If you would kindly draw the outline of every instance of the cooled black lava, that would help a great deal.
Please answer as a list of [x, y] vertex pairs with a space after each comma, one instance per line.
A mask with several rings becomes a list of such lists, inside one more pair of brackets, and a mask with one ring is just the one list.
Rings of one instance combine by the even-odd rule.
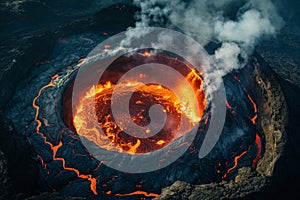
[[[74, 58], [70, 59], [68, 65], [61, 55], [50, 61], [52, 68], [47, 68], [47, 64], [39, 71], [33, 72], [36, 76], [29, 77], [17, 91], [8, 115], [17, 127], [29, 140], [37, 153], [36, 159], [39, 163], [40, 171], [40, 180], [37, 191], [58, 191], [64, 194], [78, 196], [87, 196], [101, 199], [122, 198], [134, 199], [139, 197], [152, 198], [160, 194], [162, 188], [170, 185], [178, 180], [199, 184], [222, 181], [234, 178], [239, 167], [250, 166], [254, 169], [258, 160], [263, 153], [263, 138], [256, 128], [257, 109], [255, 103], [247, 89], [247, 83], [238, 78], [239, 73], [229, 74], [224, 78], [227, 98], [227, 109], [225, 125], [221, 137], [212, 151], [203, 159], [198, 158], [198, 150], [203, 140], [209, 119], [209, 113], [205, 114], [201, 120], [196, 139], [187, 152], [175, 162], [167, 167], [151, 173], [135, 174], [123, 173], [105, 166], [91, 156], [84, 148], [78, 136], [70, 126], [66, 126], [61, 113], [67, 111], [61, 103], [68, 104], [68, 98], [63, 98], [71, 83], [71, 75], [78, 67], [78, 63], [74, 62]], [[79, 36], [69, 37], [69, 44], [57, 44], [60, 45], [73, 45]], [[67, 124], [72, 122], [64, 113]], [[61, 65], [61, 62], [70, 66]]]

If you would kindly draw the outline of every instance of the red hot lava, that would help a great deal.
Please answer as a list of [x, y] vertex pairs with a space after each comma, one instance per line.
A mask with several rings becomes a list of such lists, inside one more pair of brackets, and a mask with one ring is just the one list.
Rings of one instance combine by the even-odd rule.
[[[203, 81], [199, 73], [190, 65], [178, 59], [164, 55], [153, 55], [147, 51], [129, 57], [123, 56], [111, 64], [111, 68], [108, 68], [107, 73], [103, 75], [103, 81], [96, 86], [89, 88], [86, 93], [83, 93], [76, 107], [73, 122], [68, 125], [80, 135], [85, 137], [100, 147], [112, 151], [132, 153], [145, 153], [157, 150], [168, 144], [175, 139], [175, 133], [180, 127], [180, 122], [182, 117], [193, 124], [198, 123], [202, 117], [206, 104], [204, 91], [202, 88]], [[146, 63], [157, 63], [164, 64], [173, 68], [177, 71], [181, 73], [190, 84], [194, 90], [189, 92], [185, 88], [186, 86], [178, 80], [178, 89], [183, 93], [178, 95], [184, 96], [185, 102], [180, 102], [177, 95], [162, 85], [156, 83], [143, 85], [139, 80], [143, 78], [147, 74], [140, 74], [136, 80], [129, 80], [121, 85], [117, 84], [120, 89], [117, 95], [122, 99], [123, 92], [130, 91], [132, 87], [139, 87], [133, 94], [130, 101], [130, 112], [132, 121], [140, 126], [144, 126], [150, 123], [148, 110], [152, 105], [159, 104], [163, 106], [163, 110], [167, 115], [167, 120], [162, 130], [155, 135], [148, 138], [139, 138], [127, 134], [117, 125], [111, 112], [111, 97], [117, 82], [121, 76], [120, 74], [130, 70], [134, 66], [138, 66]], [[102, 135], [95, 126], [90, 124], [89, 115], [91, 109], [95, 109], [99, 124], [104, 133]], [[197, 109], [192, 105], [198, 105], [200, 109]], [[66, 113], [71, 111], [69, 109], [65, 109]], [[150, 134], [150, 129], [145, 132]], [[192, 98], [196, 94], [197, 99]], [[95, 107], [93, 106], [95, 101]]]
[[[256, 133], [255, 140], [255, 146], [257, 150], [256, 155], [256, 156], [252, 162], [252, 169], [255, 169], [259, 160], [261, 157], [262, 149], [261, 138], [258, 133]], [[250, 148], [249, 146], [249, 148], [233, 158], [234, 162], [234, 164], [232, 167], [228, 168], [224, 175], [222, 176], [222, 180], [224, 181], [229, 173], [235, 169], [236, 167], [237, 169], [239, 159], [245, 155], [246, 155]], [[258, 116], [258, 109], [256, 104], [252, 97], [248, 94], [246, 89], [244, 87], [243, 89], [244, 91], [247, 95], [247, 97], [253, 106], [253, 107], [254, 116], [249, 118], [253, 125], [256, 125]], [[232, 113], [236, 113], [233, 109], [233, 108], [226, 99], [226, 105], [227, 109], [230, 109]], [[238, 83], [241, 84], [241, 81], [239, 77], [233, 73], [231, 73], [231, 74]], [[217, 173], [220, 173], [220, 170], [218, 170]]]
[[[82, 175], [78, 169], [66, 166], [66, 163], [64, 158], [56, 157], [57, 153], [57, 152], [63, 144], [61, 140], [56, 146], [47, 140], [47, 138], [40, 130], [42, 123], [38, 118], [39, 114], [39, 107], [36, 102], [39, 97], [44, 89], [55, 86], [53, 82], [54, 79], [58, 77], [57, 73], [56, 75], [52, 76], [50, 82], [42, 87], [39, 91], [37, 96], [34, 99], [32, 103], [33, 106], [36, 110], [36, 112], [34, 120], [37, 122], [36, 133], [42, 136], [44, 143], [48, 145], [51, 149], [53, 154], [52, 153], [52, 157], [53, 161], [61, 161], [63, 169], [67, 171], [72, 171], [76, 174], [78, 178], [86, 179], [86, 180], [90, 181], [90, 190], [96, 195], [98, 194], [96, 188], [96, 179], [92, 177], [93, 176], [89, 174], [87, 175], [83, 174]], [[41, 158], [42, 164], [45, 168], [47, 164]]]

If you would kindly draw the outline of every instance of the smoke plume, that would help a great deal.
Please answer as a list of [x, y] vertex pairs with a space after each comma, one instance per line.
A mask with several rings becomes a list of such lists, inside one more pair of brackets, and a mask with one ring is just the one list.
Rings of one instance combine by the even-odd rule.
[[[277, 32], [283, 27], [284, 23], [281, 17], [278, 15], [277, 10], [271, 0], [220, 0], [216, 1], [206, 0], [190, 0], [186, 1], [182, 0], [151, 0], [147, 1], [139, 0], [134, 0], [134, 3], [142, 9], [136, 16], [139, 21], [135, 23], [137, 28], [163, 24], [168, 27], [180, 29], [180, 30], [196, 39], [203, 47], [210, 42], [214, 42], [220, 45], [211, 56], [211, 69], [206, 71], [205, 78], [211, 89], [216, 89], [223, 76], [234, 69], [238, 69], [244, 67], [249, 56], [254, 51], [255, 47], [263, 38], [270, 37], [274, 37]], [[127, 41], [130, 41], [131, 36], [138, 37], [137, 33], [128, 36]], [[135, 28], [129, 28], [132, 30]]]

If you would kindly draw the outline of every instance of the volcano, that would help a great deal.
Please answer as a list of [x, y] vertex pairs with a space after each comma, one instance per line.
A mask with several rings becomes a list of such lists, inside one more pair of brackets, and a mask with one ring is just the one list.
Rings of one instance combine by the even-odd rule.
[[[202, 72], [195, 70], [191, 64], [181, 58], [165, 53], [154, 54], [147, 49], [130, 56], [121, 57], [111, 64], [108, 71], [94, 88], [85, 88], [74, 110], [71, 101], [75, 77], [89, 51], [116, 30], [111, 29], [105, 30], [95, 28], [95, 24], [100, 24], [102, 14], [98, 13], [94, 18], [86, 19], [65, 25], [49, 33], [45, 33], [33, 38], [31, 42], [37, 44], [41, 41], [52, 47], [44, 56], [49, 60], [34, 62], [34, 69], [26, 71], [13, 96], [5, 106], [4, 114], [7, 121], [6, 126], [1, 127], [6, 132], [12, 132], [26, 146], [30, 148], [28, 155], [35, 168], [24, 165], [22, 171], [31, 172], [37, 177], [33, 182], [32, 187], [22, 192], [32, 195], [42, 195], [31, 198], [53, 197], [63, 195], [77, 197], [86, 197], [90, 199], [184, 199], [188, 196], [195, 199], [219, 198], [224, 197], [230, 199], [244, 197], [264, 189], [272, 178], [274, 167], [282, 152], [285, 141], [285, 125], [287, 117], [287, 109], [284, 96], [276, 77], [257, 52], [249, 59], [249, 63], [245, 68], [231, 72], [223, 78], [226, 91], [226, 120], [221, 136], [214, 148], [205, 158], [199, 159], [199, 150], [204, 140], [211, 118], [211, 106], [206, 99], [205, 91], [202, 87], [205, 83], [202, 77]], [[133, 122], [140, 126], [146, 126], [151, 123], [150, 107], [157, 104], [162, 105], [162, 112], [166, 113], [166, 124], [158, 134], [149, 138], [137, 137], [125, 134], [115, 121], [110, 108], [113, 91], [123, 72], [130, 70], [136, 66], [152, 62], [166, 64], [179, 71], [190, 84], [193, 92], [197, 93], [198, 106], [199, 112], [189, 109], [184, 110], [176, 103], [177, 97], [168, 88], [158, 84], [139, 85], [138, 80], [143, 78], [143, 73], [135, 80], [131, 80], [120, 88], [119, 99], [125, 98], [127, 91], [137, 84], [138, 88], [130, 99], [130, 115]], [[183, 117], [192, 125], [199, 124], [196, 137], [183, 155], [168, 166], [153, 172], [141, 173], [126, 173], [105, 165], [105, 160], [99, 160], [82, 144], [81, 137], [86, 138], [103, 149], [131, 154], [142, 154], [161, 149], [180, 138], [171, 132], [179, 126], [178, 120]], [[92, 132], [85, 114], [82, 110], [96, 109], [97, 124], [104, 130], [104, 137], [99, 137], [99, 132]], [[108, 8], [125, 15], [132, 11], [132, 7], [117, 7]], [[12, 176], [12, 182], [25, 184], [28, 179], [23, 180], [18, 176]], [[162, 164], [170, 156], [166, 154], [156, 165]], [[26, 52], [33, 52], [36, 46], [32, 45]], [[17, 174], [18, 169], [14, 169], [13, 174]]]
[[[72, 115], [72, 110], [70, 104], [72, 84], [66, 90], [63, 99], [63, 114], [69, 128], [79, 134], [81, 133], [92, 141], [96, 141], [100, 147], [112, 149], [111, 143], [117, 143], [115, 150], [120, 152], [127, 151], [133, 153], [144, 153], [156, 150], [163, 146], [168, 144], [175, 137], [173, 128], [176, 126], [179, 131], [181, 114], [183, 113], [185, 123], [198, 123], [203, 114], [205, 106], [205, 96], [202, 88], [201, 90], [202, 78], [195, 71], [190, 70], [190, 66], [183, 63], [177, 59], [161, 55], [152, 56], [148, 55], [146, 50], [146, 53], [138, 53], [137, 55], [128, 57], [123, 56], [112, 63], [108, 73], [104, 74], [102, 84], [100, 82], [96, 89], [96, 113], [101, 127], [104, 131], [108, 141], [105, 141], [105, 138], [98, 138], [100, 133], [96, 132], [95, 135], [86, 135], [90, 133], [87, 122], [89, 116], [85, 116], [81, 110], [86, 109], [94, 109], [94, 107], [88, 108], [89, 105], [93, 105], [92, 92], [93, 87], [82, 97], [73, 119], [69, 119]], [[133, 86], [138, 86], [139, 88], [130, 99], [130, 111], [132, 120], [139, 126], [144, 126], [150, 123], [149, 108], [153, 105], [160, 104], [164, 107], [161, 111], [168, 115], [166, 123], [161, 131], [152, 137], [148, 138], [139, 138], [125, 134], [114, 121], [110, 108], [112, 95], [115, 85], [124, 71], [128, 71], [134, 66], [143, 64], [148, 62], [152, 62], [166, 64], [176, 69], [180, 69], [185, 77], [190, 81], [196, 92], [198, 89], [198, 99], [201, 103], [199, 112], [193, 112], [194, 108], [184, 107], [185, 110], [181, 110], [179, 101], [173, 92], [161, 85], [157, 84], [152, 84], [144, 85], [138, 80], [129, 80], [119, 88], [122, 88], [118, 94], [118, 98], [124, 98], [128, 90], [130, 91]], [[194, 102], [187, 100], [189, 102], [183, 102], [186, 106]], [[146, 74], [139, 74], [139, 79], [143, 78]], [[150, 135], [150, 129], [146, 129], [145, 132]], [[191, 96], [186, 99], [193, 99], [192, 94]], [[184, 124], [182, 126], [188, 127], [190, 125]], [[126, 120], [120, 123], [126, 124]], [[179, 90], [185, 91], [184, 88]], [[188, 95], [185, 92], [184, 96]], [[79, 129], [80, 133], [77, 131]]]
[[[149, 138], [138, 138], [124, 134], [112, 120], [108, 107], [112, 90], [118, 78], [118, 73], [134, 64], [154, 61], [164, 63], [180, 68], [187, 80], [195, 80], [191, 84], [200, 90], [202, 81], [200, 73], [191, 70], [190, 66], [176, 58], [163, 55], [145, 56], [137, 54], [136, 56], [120, 58], [110, 65], [112, 69], [107, 73], [97, 87], [95, 95], [90, 99], [88, 93], [84, 93], [73, 118], [69, 100], [72, 89], [72, 83], [82, 59], [61, 68], [53, 74], [54, 69], [50, 68], [43, 73], [42, 79], [34, 88], [30, 85], [17, 93], [13, 105], [7, 115], [19, 128], [25, 127], [23, 134], [31, 140], [36, 153], [36, 158], [39, 168], [39, 183], [36, 189], [41, 192], [48, 191], [58, 191], [67, 195], [106, 199], [121, 197], [132, 198], [149, 198], [158, 197], [163, 188], [182, 181], [192, 184], [200, 184], [205, 185], [211, 182], [225, 184], [241, 176], [238, 169], [249, 169], [248, 173], [252, 176], [265, 180], [266, 176], [259, 176], [257, 170], [261, 167], [266, 168], [264, 156], [269, 149], [272, 142], [265, 134], [264, 127], [258, 126], [265, 110], [260, 107], [264, 101], [263, 96], [257, 96], [253, 94], [263, 94], [262, 90], [258, 93], [254, 88], [258, 88], [253, 80], [248, 78], [246, 74], [256, 72], [257, 80], [259, 80], [259, 73], [263, 73], [261, 69], [253, 70], [250, 66], [242, 71], [233, 72], [224, 78], [227, 99], [226, 103], [227, 107], [225, 126], [218, 142], [208, 156], [202, 159], [198, 158], [199, 150], [205, 136], [207, 126], [210, 122], [210, 112], [204, 112], [206, 105], [204, 91], [197, 96], [202, 102], [199, 117], [200, 123], [195, 140], [185, 153], [175, 162], [168, 166], [154, 172], [158, 176], [153, 176], [149, 173], [134, 174], [121, 172], [106, 166], [104, 161], [98, 161], [84, 148], [78, 134], [91, 134], [91, 128], [81, 123], [87, 121], [79, 111], [80, 105], [84, 109], [95, 104], [97, 112], [98, 122], [106, 132], [105, 138], [97, 139], [98, 134], [84, 136], [103, 148], [112, 148], [108, 150], [132, 153], [143, 153], [163, 147], [173, 140], [173, 135], [168, 129], [168, 123], [176, 124], [177, 117], [180, 112], [185, 112], [176, 107], [176, 99], [165, 87], [158, 85], [142, 85], [130, 99], [134, 108], [131, 112], [132, 119], [136, 119], [136, 123], [145, 124], [149, 123], [149, 113], [146, 112], [150, 105], [157, 103], [162, 104], [168, 115], [165, 128], [158, 134]], [[19, 110], [23, 110], [27, 106], [32, 114], [25, 115], [20, 123]], [[25, 93], [33, 94], [29, 101], [16, 102]], [[78, 36], [68, 38], [68, 44], [77, 43]], [[130, 82], [120, 88], [126, 90], [137, 82]], [[155, 96], [142, 99], [149, 94]], [[160, 162], [168, 158], [167, 153]], [[264, 173], [271, 173], [268, 167]], [[105, 145], [115, 143], [115, 147]], [[269, 166], [271, 158], [266, 158]], [[170, 98], [161, 98], [165, 94]], [[259, 187], [264, 187], [264, 180]], [[62, 63], [58, 58], [57, 63]], [[257, 183], [252, 183], [253, 188]], [[257, 62], [257, 67], [261, 65]]]

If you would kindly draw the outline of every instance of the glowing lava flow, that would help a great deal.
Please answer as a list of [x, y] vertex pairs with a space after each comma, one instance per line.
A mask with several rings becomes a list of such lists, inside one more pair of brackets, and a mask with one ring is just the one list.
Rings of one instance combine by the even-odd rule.
[[257, 134], [256, 133], [255, 143], [257, 150], [256, 156], [254, 160], [252, 162], [252, 169], [255, 169], [259, 160], [261, 156], [261, 147], [262, 149], [261, 139], [259, 135]]
[[[87, 89], [85, 93], [80, 98], [75, 110], [75, 114], [73, 120], [73, 124], [78, 134], [93, 142], [100, 147], [112, 151], [121, 152], [125, 152], [129, 154], [141, 153], [145, 153], [157, 150], [170, 143], [176, 137], [181, 137], [179, 135], [175, 135], [180, 126], [180, 122], [183, 118], [186, 123], [181, 126], [188, 128], [183, 129], [187, 132], [199, 122], [202, 117], [206, 104], [204, 92], [202, 89], [202, 77], [194, 70], [190, 70], [186, 73], [185, 78], [190, 84], [194, 90], [187, 91], [186, 86], [178, 84], [178, 90], [180, 93], [175, 95], [172, 91], [160, 84], [149, 84], [145, 85], [137, 80], [129, 80], [125, 83], [119, 84], [118, 98], [120, 98], [133, 88], [137, 87], [131, 99], [132, 103], [131, 117], [132, 121], [141, 126], [145, 126], [149, 121], [148, 113], [149, 107], [155, 104], [159, 104], [163, 106], [163, 110], [167, 115], [167, 119], [165, 125], [161, 131], [154, 136], [147, 138], [140, 138], [131, 136], [123, 132], [114, 120], [111, 110], [111, 97], [116, 85], [109, 81], [97, 85]], [[97, 119], [95, 123], [90, 113], [94, 113], [90, 110], [95, 109]], [[198, 99], [199, 105], [199, 109], [195, 108]], [[182, 101], [178, 99], [177, 95], [181, 97]], [[127, 120], [120, 123], [126, 124]], [[150, 133], [150, 130], [146, 130], [146, 133]], [[197, 99], [192, 97], [196, 94]], [[99, 127], [104, 132], [99, 131]], [[147, 54], [146, 56], [151, 56]]]
[[144, 191], [135, 191], [130, 193], [124, 194], [114, 194], [114, 196], [121, 196], [119, 197], [126, 196], [141, 195], [148, 197], [158, 197], [159, 195], [160, 194], [152, 193], [148, 193]]
[[256, 120], [258, 116], [257, 113], [257, 105], [256, 104], [249, 94], [248, 95], [247, 94], [248, 98], [251, 102], [253, 104], [254, 112], [255, 115], [250, 119], [253, 124], [256, 124]]
[[[37, 100], [40, 96], [43, 90], [49, 87], [51, 87], [55, 86], [53, 82], [54, 79], [58, 77], [57, 73], [56, 75], [55, 75], [51, 77], [51, 81], [40, 89], [37, 96], [34, 98], [32, 104], [33, 106], [36, 110], [35, 118], [34, 119], [36, 123], [37, 121], [36, 133], [42, 136], [43, 139], [45, 144], [49, 145], [53, 153], [52, 159], [57, 161], [61, 161], [64, 170], [71, 171], [75, 172], [78, 178], [86, 179], [90, 181], [91, 182], [90, 187], [91, 191], [96, 195], [98, 194], [96, 190], [96, 184], [97, 182], [95, 178], [92, 178], [92, 175], [89, 174], [89, 175], [80, 174], [79, 170], [78, 170], [74, 168], [66, 167], [65, 160], [66, 159], [62, 158], [56, 157], [57, 152], [62, 145], [63, 145], [62, 141], [59, 142], [59, 144], [54, 146], [52, 143], [48, 142], [46, 137], [44, 135], [40, 130], [42, 123], [38, 118], [39, 114], [39, 110], [40, 108], [36, 103]], [[46, 167], [46, 163], [42, 162], [43, 167]]]
[[[255, 142], [256, 150], [257, 148], [256, 156], [252, 162], [252, 168], [254, 169], [256, 167], [261, 155], [261, 147], [262, 149], [261, 139], [258, 133], [256, 133]], [[257, 112], [258, 111], [256, 103], [254, 101], [249, 94], [247, 95], [249, 100], [250, 100], [253, 105], [255, 115], [251, 118], [250, 119], [251, 121], [255, 126], [257, 118], [258, 117]]]
[[227, 170], [227, 172], [223, 175], [222, 180], [224, 181], [229, 173], [236, 168], [238, 164], [238, 160], [248, 152], [248, 150], [245, 150], [247, 151], [243, 151], [240, 155], [234, 157], [234, 166], [233, 166]]
[[[258, 133], [256, 133], [255, 142], [255, 146], [257, 149], [256, 156], [252, 162], [252, 168], [254, 169], [256, 167], [261, 155], [261, 147], [262, 149], [261, 139]], [[258, 117], [258, 109], [256, 104], [250, 95], [248, 94], [246, 89], [244, 87], [243, 89], [244, 91], [247, 95], [247, 97], [252, 104], [253, 106], [254, 117], [249, 117], [249, 118], [254, 126], [257, 122], [256, 121]], [[224, 181], [229, 173], [236, 168], [238, 164], [238, 160], [247, 153], [249, 149], [244, 151], [239, 155], [234, 157], [234, 165], [226, 171], [226, 172], [222, 177], [222, 181]], [[239, 77], [232, 73], [231, 73], [235, 80], [240, 84], [241, 82], [239, 78]], [[232, 109], [232, 106], [228, 103], [230, 102], [226, 101], [226, 106], [228, 109]]]
[[[256, 156], [252, 162], [252, 168], [254, 169], [256, 166], [261, 155], [261, 140], [260, 136], [256, 133], [255, 140], [255, 145], [257, 149], [257, 151]], [[254, 101], [250, 95], [248, 94], [246, 89], [244, 87], [243, 89], [245, 93], [246, 93], [249, 100], [252, 103], [254, 111], [254, 116], [249, 118], [254, 126], [255, 124], [256, 126], [256, 122], [258, 115], [258, 111], [256, 103]], [[226, 172], [222, 177], [222, 181], [224, 181], [229, 173], [237, 167], [239, 159], [247, 153], [249, 149], [245, 151], [244, 151], [239, 155], [234, 157], [234, 165], [226, 171]], [[235, 74], [231, 73], [235, 80], [236, 80], [240, 85], [241, 81]], [[226, 106], [228, 109], [232, 109], [232, 106], [228, 103], [230, 102], [226, 101]]]
[[[255, 125], [256, 123], [256, 121], [258, 117], [258, 111], [256, 103], [254, 101], [251, 96], [250, 96], [245, 88], [243, 88], [244, 92], [246, 93], [248, 98], [252, 104], [253, 106], [254, 112], [254, 116], [252, 117], [250, 117], [251, 122]], [[240, 85], [241, 81], [238, 76], [233, 73], [230, 74], [234, 77], [234, 78]], [[232, 108], [226, 100], [226, 104], [227, 108], [231, 108], [230, 109]]]

